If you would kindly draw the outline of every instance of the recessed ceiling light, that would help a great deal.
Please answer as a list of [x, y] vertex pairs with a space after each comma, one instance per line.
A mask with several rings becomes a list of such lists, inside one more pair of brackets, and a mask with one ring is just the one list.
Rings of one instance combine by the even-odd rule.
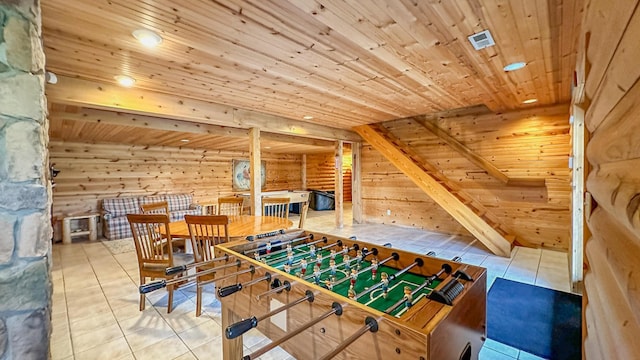
[[304, 118], [302, 119], [309, 120], [313, 119], [313, 116], [310, 115], [306, 115], [302, 117]]
[[518, 70], [523, 68], [528, 64], [525, 62], [515, 62], [507, 65], [502, 69], [507, 72]]
[[155, 47], [162, 43], [163, 40], [161, 36], [154, 32], [150, 30], [146, 29], [137, 29], [132, 32], [132, 34], [140, 43], [146, 47], [151, 48]]
[[191, 141], [188, 139], [182, 139], [179, 141], [184, 142], [186, 142], [184, 143]]
[[123, 75], [118, 75], [116, 76], [115, 77], [116, 81], [122, 86], [127, 87], [131, 87], [135, 84], [136, 80], [133, 78], [129, 76]]
[[263, 148], [267, 149], [271, 149], [271, 146], [266, 146]]
[[531, 104], [537, 102], [538, 100], [534, 98], [530, 99], [528, 99], [523, 101], [523, 104]]

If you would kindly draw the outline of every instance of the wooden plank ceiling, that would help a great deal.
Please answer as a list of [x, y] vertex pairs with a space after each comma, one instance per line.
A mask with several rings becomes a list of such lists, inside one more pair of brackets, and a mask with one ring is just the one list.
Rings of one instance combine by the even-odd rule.
[[[282, 0], [274, 1], [252, 0], [195, 0], [178, 2], [167, 0], [42, 0], [42, 16], [47, 69], [59, 75], [112, 84], [116, 75], [124, 74], [136, 78], [136, 88], [222, 104], [242, 109], [343, 129], [365, 124], [483, 104], [495, 112], [524, 107], [523, 100], [534, 98], [542, 105], [568, 102], [576, 53], [576, 38], [581, 16], [582, 0], [458, 0], [454, 1], [382, 0]], [[127, 129], [105, 124], [76, 124], [58, 119], [52, 126], [52, 133], [65, 138], [63, 129], [92, 138], [119, 141]], [[130, 34], [139, 27], [154, 30], [164, 38], [162, 44], [154, 49], [143, 48]], [[497, 45], [476, 52], [467, 40], [468, 36], [486, 29], [490, 30]], [[180, 134], [164, 135], [149, 133], [148, 138], [158, 141], [154, 145], [173, 144], [183, 138]], [[527, 68], [509, 73], [502, 70], [505, 65], [518, 61], [528, 62]], [[192, 144], [232, 141], [194, 138]], [[303, 116], [313, 116], [313, 120], [304, 120]]]

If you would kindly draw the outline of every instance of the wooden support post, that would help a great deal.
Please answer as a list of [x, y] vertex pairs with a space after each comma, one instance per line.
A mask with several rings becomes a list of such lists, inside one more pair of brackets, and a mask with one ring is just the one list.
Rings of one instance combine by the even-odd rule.
[[362, 190], [361, 158], [361, 153], [362, 145], [359, 141], [352, 143], [352, 208], [353, 222], [359, 224], [363, 223], [363, 213]]
[[344, 226], [343, 191], [343, 179], [342, 166], [343, 146], [343, 142], [344, 141], [340, 140], [335, 143], [335, 206], [336, 228], [343, 228]]
[[249, 133], [250, 143], [250, 201], [252, 209], [252, 214], [255, 216], [262, 216], [261, 199], [261, 167], [260, 132], [260, 128], [251, 128]]
[[301, 190], [306, 190], [307, 188], [307, 158], [306, 154], [302, 154], [301, 165]]

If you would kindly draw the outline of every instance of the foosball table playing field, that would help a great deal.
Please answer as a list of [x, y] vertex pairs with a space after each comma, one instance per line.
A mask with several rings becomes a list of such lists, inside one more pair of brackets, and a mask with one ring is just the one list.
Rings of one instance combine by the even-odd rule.
[[[486, 311], [486, 269], [465, 264], [456, 259], [448, 260], [417, 254], [357, 240], [301, 230], [296, 230], [263, 237], [226, 243], [215, 246], [216, 266], [207, 273], [215, 272], [217, 295], [222, 304], [223, 340], [223, 359], [255, 359], [279, 346], [298, 359], [393, 359], [442, 360], [477, 359], [485, 337]], [[242, 334], [255, 327], [273, 341], [248, 355], [243, 355]]]

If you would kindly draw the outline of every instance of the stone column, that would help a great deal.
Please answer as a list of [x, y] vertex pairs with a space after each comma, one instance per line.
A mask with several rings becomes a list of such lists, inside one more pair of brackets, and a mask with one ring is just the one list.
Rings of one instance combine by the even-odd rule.
[[51, 190], [48, 179], [48, 141], [44, 87], [44, 55], [42, 46], [40, 6], [40, 0], [0, 0], [0, 360], [13, 359], [45, 359], [49, 357], [49, 341], [51, 318], [51, 284], [50, 275], [51, 229], [50, 216]]

